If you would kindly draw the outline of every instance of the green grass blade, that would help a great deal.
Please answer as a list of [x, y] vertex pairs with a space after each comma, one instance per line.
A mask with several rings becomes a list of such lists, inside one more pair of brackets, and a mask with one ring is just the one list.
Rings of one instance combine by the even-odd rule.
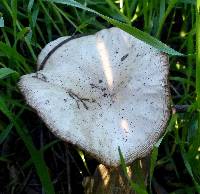
[[12, 129], [13, 125], [12, 123], [10, 124], [4, 129], [0, 132], [0, 144], [1, 144], [5, 141]]
[[142, 186], [138, 185], [139, 184], [133, 182], [129, 177], [127, 171], [125, 161], [122, 153], [120, 147], [118, 149], [120, 157], [121, 166], [123, 171], [125, 175], [128, 180], [131, 187], [136, 193], [141, 194], [148, 194], [147, 191], [142, 188]]
[[150, 173], [149, 177], [150, 187], [150, 191], [151, 189], [151, 183], [154, 171], [156, 164], [158, 153], [158, 147], [155, 146], [152, 151], [150, 161]]
[[119, 10], [121, 9], [118, 9], [118, 8], [112, 0], [105, 0], [110, 6], [113, 10], [114, 10], [123, 18], [126, 23], [130, 24], [130, 20]]
[[88, 172], [89, 175], [91, 175], [91, 174], [86, 161], [85, 158], [84, 154], [81, 150], [77, 149], [77, 151], [82, 160], [83, 163], [85, 167], [87, 172]]
[[199, 134], [198, 132], [199, 141], [200, 143], [200, 0], [197, 0], [196, 13], [196, 86], [197, 102], [198, 119], [198, 130]]
[[0, 161], [3, 162], [11, 162], [7, 159], [5, 158], [8, 156], [0, 156]]
[[[58, 139], [54, 140], [52, 142], [48, 143], [42, 147], [41, 148], [39, 151], [40, 151], [42, 155], [45, 151], [46, 151], [52, 147], [56, 144], [60, 142], [60, 140]], [[29, 160], [27, 160], [23, 166], [23, 170], [24, 169], [28, 168], [33, 162], [31, 157]]]
[[107, 21], [113, 25], [118, 27], [130, 34], [141, 40], [154, 47], [161, 51], [166, 53], [170, 55], [184, 56], [185, 55], [181, 53], [176, 51], [160, 41], [159, 40], [140, 30], [127, 24], [121, 22], [111, 18], [100, 13], [79, 3], [73, 0], [46, 0], [44, 1], [57, 3], [64, 4], [82, 9], [96, 14]]
[[185, 78], [173, 76], [174, 77], [170, 77], [169, 80], [172, 81], [177, 81], [183, 84], [188, 84], [188, 82], [191, 86], [195, 87], [195, 82], [194, 82], [191, 80], [189, 80]]
[[30, 31], [30, 28], [28, 27], [24, 27], [21, 31], [17, 33], [16, 42], [21, 39], [22, 39], [27, 36], [27, 35]]
[[190, 4], [191, 4], [195, 5], [196, 3], [196, 1], [194, 0], [179, 0], [179, 3]]
[[9, 68], [0, 68], [0, 79], [3, 79], [7, 77], [12, 74], [19, 74], [17, 72]]
[[9, 58], [13, 58], [13, 59], [18, 61], [22, 63], [25, 63], [25, 58], [21, 55], [13, 48], [2, 42], [0, 42], [0, 52], [1, 52], [6, 56]]
[[4, 27], [4, 19], [1, 15], [0, 18], [0, 28]]
[[200, 186], [196, 181], [193, 174], [192, 168], [189, 162], [188, 161], [187, 157], [186, 157], [185, 153], [182, 152], [182, 157], [186, 168], [188, 172], [192, 178], [193, 181], [196, 187], [197, 192], [200, 193]]
[[34, 145], [27, 129], [23, 125], [20, 121], [20, 120], [16, 118], [8, 108], [5, 103], [4, 99], [1, 96], [0, 98], [0, 111], [6, 116], [7, 116], [10, 121], [14, 125], [17, 132], [23, 141], [27, 148], [34, 164], [38, 175], [43, 187], [46, 194], [55, 194], [54, 188], [49, 175], [48, 170], [48, 169], [43, 158], [43, 156], [40, 151], [36, 149]]
[[163, 28], [163, 26], [169, 14], [174, 7], [178, 0], [171, 0], [164, 15], [163, 14], [163, 18], [160, 20], [158, 29], [156, 37], [160, 37], [161, 32]]
[[151, 154], [150, 163], [150, 172], [149, 177], [150, 187], [150, 191], [151, 189], [151, 183], [153, 176], [153, 175], [155, 168], [158, 155], [158, 150], [161, 143], [163, 139], [166, 135], [171, 129], [174, 125], [177, 118], [178, 117], [174, 114], [175, 115], [172, 115], [164, 134], [163, 135], [156, 144], [155, 144]]
[[14, 34], [15, 40], [16, 38], [17, 30], [16, 26], [17, 22], [17, 0], [11, 0], [11, 5], [12, 15], [11, 13], [13, 24]]

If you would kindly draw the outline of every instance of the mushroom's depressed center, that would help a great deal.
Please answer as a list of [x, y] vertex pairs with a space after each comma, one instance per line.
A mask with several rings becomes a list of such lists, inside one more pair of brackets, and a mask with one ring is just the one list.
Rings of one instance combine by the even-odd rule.
[[[127, 164], [148, 154], [163, 132], [168, 121], [170, 113], [169, 108], [169, 97], [168, 74], [169, 68], [168, 57], [163, 53], [117, 28], [111, 28], [102, 30], [93, 35], [79, 37], [74, 39], [67, 37], [61, 37], [46, 45], [38, 57], [38, 72], [22, 76], [18, 85], [28, 104], [32, 107], [51, 130], [55, 134], [64, 140], [76, 145], [89, 153], [106, 165], [117, 166], [121, 163], [118, 148], [119, 146]], [[70, 40], [62, 44], [63, 40]]]

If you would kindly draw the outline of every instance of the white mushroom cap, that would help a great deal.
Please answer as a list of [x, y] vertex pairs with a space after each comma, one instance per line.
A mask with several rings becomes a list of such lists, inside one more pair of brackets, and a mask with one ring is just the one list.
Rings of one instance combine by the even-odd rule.
[[169, 111], [168, 62], [168, 57], [156, 49], [137, 39], [125, 32], [117, 28], [111, 28], [102, 30], [93, 35], [76, 38], [71, 40], [54, 50], [51, 55], [47, 57], [48, 53], [60, 43], [70, 37], [62, 37], [50, 43], [43, 49], [38, 58], [38, 68], [41, 69], [40, 65], [46, 57], [46, 61], [42, 69], [35, 73], [22, 76], [20, 81], [19, 86], [29, 105], [36, 110], [38, 114], [51, 130], [58, 136], [67, 141], [78, 146], [88, 152], [107, 165], [116, 166], [120, 165], [120, 159], [118, 147], [120, 147], [126, 163], [129, 163], [148, 154], [163, 132], [165, 128], [170, 115]]

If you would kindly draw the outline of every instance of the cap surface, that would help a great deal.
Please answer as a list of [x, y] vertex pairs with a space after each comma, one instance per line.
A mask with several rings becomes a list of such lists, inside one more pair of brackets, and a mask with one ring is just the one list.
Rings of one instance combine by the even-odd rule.
[[[78, 146], [91, 154], [105, 164], [113, 166], [118, 166], [120, 162], [118, 147], [120, 147], [126, 163], [129, 163], [148, 154], [164, 130], [170, 114], [169, 109], [168, 68], [169, 68], [168, 57], [156, 49], [137, 39], [125, 32], [117, 28], [111, 28], [102, 30], [93, 35], [85, 36], [71, 40], [57, 48], [49, 57], [46, 61], [42, 70], [21, 77], [19, 84], [20, 89], [24, 95], [28, 104], [34, 109], [50, 129], [54, 133], [61, 138]], [[40, 65], [45, 58], [52, 49], [61, 42], [70, 37], [62, 37], [48, 44], [41, 52], [38, 58], [38, 69], [40, 69]]]

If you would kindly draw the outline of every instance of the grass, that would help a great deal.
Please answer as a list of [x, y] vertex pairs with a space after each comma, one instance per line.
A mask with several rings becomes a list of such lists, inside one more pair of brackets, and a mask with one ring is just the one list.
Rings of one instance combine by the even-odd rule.
[[[135, 0], [114, 1], [110, 0], [81, 0], [77, 2], [70, 0], [35, 1], [13, 0], [0, 0], [0, 130], [0, 192], [5, 193], [74, 193], [79, 189], [79, 193], [84, 192], [81, 184], [82, 178], [94, 172], [97, 162], [82, 152], [60, 141], [50, 133], [39, 119], [25, 103], [16, 85], [21, 75], [36, 71], [36, 59], [41, 49], [50, 41], [60, 36], [82, 33], [90, 34], [113, 25], [120, 27], [129, 33], [161, 50], [170, 54], [170, 78], [172, 101], [172, 105], [189, 105], [188, 111], [181, 113], [174, 113], [160, 144], [156, 145], [151, 155], [150, 177], [148, 186], [145, 190], [149, 193], [156, 193], [158, 188], [173, 194], [187, 194], [200, 193], [200, 70], [200, 0], [151, 0], [147, 1]], [[144, 191], [132, 182], [130, 184], [139, 191]]]
[[200, 135], [200, 83], [199, 85], [200, 81], [200, 0], [197, 0], [196, 13], [196, 85], [197, 101], [197, 105], [198, 115], [199, 113], [198, 118], [198, 130]]

